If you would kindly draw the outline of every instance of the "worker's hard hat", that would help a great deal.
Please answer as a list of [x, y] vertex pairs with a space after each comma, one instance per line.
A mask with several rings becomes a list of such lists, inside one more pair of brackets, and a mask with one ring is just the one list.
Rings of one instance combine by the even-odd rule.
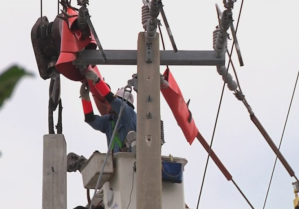
[[123, 99], [126, 100], [134, 109], [134, 104], [133, 106], [134, 101], [133, 94], [132, 96], [131, 92], [125, 91], [126, 90], [122, 87], [123, 88], [119, 88], [116, 92], [115, 95], [121, 98], [125, 98]]

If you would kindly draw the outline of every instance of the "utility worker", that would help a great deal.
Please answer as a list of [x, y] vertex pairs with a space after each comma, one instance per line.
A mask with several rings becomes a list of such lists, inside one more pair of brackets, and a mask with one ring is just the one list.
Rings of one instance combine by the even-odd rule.
[[134, 102], [133, 95], [129, 92], [122, 88], [118, 89], [114, 95], [110, 90], [110, 89], [106, 83], [100, 79], [96, 72], [89, 68], [85, 71], [85, 76], [87, 80], [91, 80], [95, 88], [107, 101], [110, 105], [109, 112], [107, 115], [100, 116], [98, 115], [94, 115], [92, 106], [89, 95], [89, 91], [88, 87], [84, 81], [82, 84], [80, 90], [81, 99], [86, 122], [93, 128], [102, 132], [106, 134], [107, 142], [109, 145], [112, 135], [122, 104], [124, 105], [122, 113], [117, 129], [116, 133], [113, 140], [111, 149], [114, 154], [121, 151], [130, 151], [130, 147], [126, 146], [125, 140], [128, 133], [133, 131], [136, 137], [136, 114], [133, 103]]

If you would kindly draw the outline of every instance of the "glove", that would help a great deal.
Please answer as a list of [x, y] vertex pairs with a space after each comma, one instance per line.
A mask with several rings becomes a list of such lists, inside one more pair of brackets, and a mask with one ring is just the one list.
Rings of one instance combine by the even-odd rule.
[[99, 76], [92, 70], [88, 70], [90, 69], [86, 70], [85, 74], [85, 78], [89, 80], [93, 81], [94, 84], [98, 83], [100, 80]]
[[80, 90], [80, 94], [81, 98], [87, 101], [90, 101], [89, 92], [89, 88], [87, 84], [86, 83], [85, 81], [84, 83], [82, 83]]

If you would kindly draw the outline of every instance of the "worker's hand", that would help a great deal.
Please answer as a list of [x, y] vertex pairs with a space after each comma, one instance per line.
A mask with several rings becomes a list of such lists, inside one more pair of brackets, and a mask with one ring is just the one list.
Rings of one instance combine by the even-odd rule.
[[80, 94], [81, 98], [87, 101], [90, 101], [89, 92], [89, 88], [87, 84], [86, 83], [85, 81], [84, 83], [82, 83], [80, 90]]
[[99, 76], [94, 71], [90, 69], [87, 69], [85, 73], [86, 80], [87, 79], [93, 81], [94, 84], [98, 83], [100, 80]]

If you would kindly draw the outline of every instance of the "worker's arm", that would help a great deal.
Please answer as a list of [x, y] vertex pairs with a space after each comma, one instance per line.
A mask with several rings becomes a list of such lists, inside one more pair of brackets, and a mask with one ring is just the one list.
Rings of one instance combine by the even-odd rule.
[[111, 106], [114, 111], [118, 114], [121, 106], [121, 101], [119, 100], [115, 100], [116, 97], [115, 96], [110, 90], [109, 86], [103, 81], [101, 79], [93, 69], [87, 69], [85, 73], [85, 75], [86, 79], [90, 82], [91, 80], [94, 85], [92, 86], [101, 94]]
[[104, 133], [106, 133], [107, 127], [108, 122], [109, 124], [109, 115], [102, 116], [96, 115], [94, 115], [94, 114], [91, 101], [90, 100], [88, 86], [87, 88], [86, 83], [84, 83], [81, 85], [80, 92], [83, 110], [84, 111], [85, 121], [86, 122], [92, 127], [96, 130], [98, 130]]
[[[106, 100], [111, 106], [111, 107], [115, 113], [116, 111], [117, 115], [119, 115], [121, 106], [122, 106], [122, 100], [114, 95], [110, 90], [110, 89], [106, 83], [102, 81], [100, 77], [91, 69], [88, 69], [85, 74], [86, 79], [92, 81], [94, 85], [94, 87]], [[128, 124], [127, 130], [134, 130], [132, 124], [129, 128], [129, 124], [131, 124], [135, 121], [136, 121], [136, 114], [133, 109], [126, 104], [124, 104], [124, 108], [122, 114], [121, 120], [125, 123], [123, 124]]]

